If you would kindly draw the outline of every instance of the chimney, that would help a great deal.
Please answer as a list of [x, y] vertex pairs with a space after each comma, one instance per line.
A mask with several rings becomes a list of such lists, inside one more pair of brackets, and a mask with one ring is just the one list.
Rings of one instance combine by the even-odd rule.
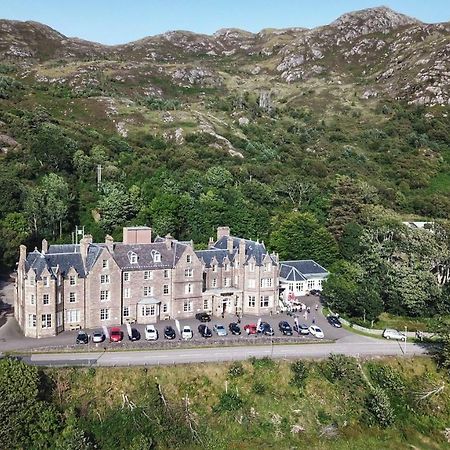
[[245, 261], [245, 252], [246, 248], [245, 241], [244, 239], [240, 239], [239, 242], [239, 261], [241, 265], [243, 265]]
[[80, 241], [80, 253], [83, 260], [84, 263], [85, 261], [87, 256], [89, 245], [93, 243], [92, 242], [93, 240], [92, 235], [88, 234], [89, 235], [84, 235], [84, 236]]
[[233, 238], [229, 236], [227, 238], [227, 249], [228, 253], [232, 253], [233, 251]]
[[123, 227], [123, 244], [147, 244], [151, 243], [152, 235], [152, 230], [150, 227], [142, 226], [138, 226], [134, 227]]
[[226, 237], [230, 236], [230, 228], [227, 226], [217, 227], [217, 240], [221, 239], [222, 237]]
[[170, 250], [172, 246], [173, 238], [170, 234], [167, 234], [165, 237], [165, 243], [167, 250]]
[[27, 253], [27, 247], [24, 245], [20, 245], [19, 250], [19, 264], [25, 261]]
[[211, 236], [209, 239], [208, 245], [208, 249], [212, 249], [214, 246], [214, 240]]
[[112, 237], [113, 236], [107, 235], [105, 237], [105, 243], [110, 253], [114, 252], [113, 251], [113, 247], [114, 241]]
[[42, 242], [42, 253], [45, 254], [48, 252], [48, 241], [45, 239], [43, 239]]

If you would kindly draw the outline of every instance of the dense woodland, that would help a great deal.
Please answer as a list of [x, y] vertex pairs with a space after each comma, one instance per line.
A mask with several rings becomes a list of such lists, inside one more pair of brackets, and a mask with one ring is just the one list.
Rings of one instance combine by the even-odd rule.
[[[230, 116], [243, 114], [250, 120], [240, 127], [243, 134], [221, 132], [244, 157], [232, 156], [227, 150], [214, 145], [214, 137], [195, 129], [185, 134], [182, 144], [159, 133], [137, 128], [125, 138], [106, 126], [88, 110], [67, 115], [64, 107], [104, 95], [107, 91], [75, 93], [65, 88], [19, 81], [13, 65], [2, 64], [0, 79], [0, 118], [2, 131], [17, 142], [16, 147], [2, 154], [0, 170], [0, 243], [4, 272], [14, 269], [19, 243], [26, 243], [31, 250], [44, 237], [53, 242], [70, 242], [75, 225], [81, 225], [101, 243], [107, 233], [120, 240], [123, 225], [150, 225], [158, 235], [170, 234], [179, 239], [193, 239], [198, 248], [205, 246], [218, 225], [229, 225], [234, 234], [264, 241], [269, 250], [279, 252], [281, 259], [314, 258], [333, 273], [325, 289], [325, 297], [332, 308], [353, 317], [374, 320], [382, 311], [413, 316], [430, 316], [449, 313], [450, 230], [447, 220], [450, 213], [450, 116], [448, 108], [413, 107], [398, 102], [381, 100], [367, 104], [367, 112], [360, 105], [337, 107], [323, 115], [320, 109], [308, 107], [308, 94], [313, 102], [314, 92], [307, 93], [302, 105], [274, 101], [270, 109], [260, 106], [257, 95], [251, 93], [222, 95], [212, 89], [202, 104], [206, 111]], [[181, 92], [167, 87], [167, 98], [135, 103], [146, 110], [166, 112], [189, 109], [189, 101], [198, 101], [198, 91]], [[435, 223], [431, 231], [406, 229], [400, 222], [410, 219], [425, 219]], [[102, 183], [97, 187], [97, 165], [102, 165]]]

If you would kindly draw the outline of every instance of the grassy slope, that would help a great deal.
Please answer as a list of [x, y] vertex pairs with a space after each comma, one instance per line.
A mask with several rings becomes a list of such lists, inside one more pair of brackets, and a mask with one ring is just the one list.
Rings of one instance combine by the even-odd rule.
[[[100, 442], [106, 445], [107, 439], [98, 434], [103, 429], [101, 423], [111, 412], [122, 408], [124, 394], [139, 407], [149, 386], [157, 379], [169, 404], [181, 404], [187, 394], [197, 425], [202, 443], [199, 448], [229, 449], [252, 448], [370, 449], [393, 449], [406, 448], [437, 449], [447, 448], [442, 432], [444, 428], [450, 426], [450, 397], [448, 388], [441, 394], [420, 403], [412, 410], [398, 409], [395, 426], [385, 429], [366, 426], [362, 409], [367, 388], [351, 389], [342, 382], [332, 383], [325, 378], [320, 368], [320, 363], [308, 363], [309, 375], [306, 387], [303, 392], [290, 385], [291, 373], [287, 362], [253, 365], [249, 362], [244, 364], [245, 374], [233, 379], [228, 374], [228, 365], [209, 364], [141, 369], [61, 369], [49, 370], [50, 375], [54, 378], [62, 407], [74, 406], [85, 415], [85, 423]], [[443, 375], [436, 372], [435, 364], [429, 359], [387, 359], [382, 363], [390, 366], [404, 378], [406, 386], [418, 392], [443, 382]], [[238, 392], [244, 403], [242, 408], [232, 412], [219, 412], [214, 409], [226, 385], [230, 392]], [[339, 431], [337, 436], [330, 438], [324, 437], [325, 426], [336, 424]], [[295, 424], [301, 426], [305, 430], [297, 434], [290, 431]], [[366, 361], [363, 368], [367, 372], [368, 365]]]

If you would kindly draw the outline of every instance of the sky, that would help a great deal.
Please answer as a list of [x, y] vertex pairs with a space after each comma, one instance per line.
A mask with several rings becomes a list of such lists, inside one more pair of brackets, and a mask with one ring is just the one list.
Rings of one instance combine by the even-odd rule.
[[343, 13], [365, 8], [383, 5], [428, 23], [450, 21], [450, 0], [381, 0], [377, 1], [363, 0], [127, 0], [0, 0], [0, 19], [34, 20], [48, 25], [67, 36], [81, 38], [105, 44], [120, 44], [172, 30], [188, 30], [200, 33], [211, 34], [221, 28], [239, 28], [254, 32], [267, 28], [302, 27], [310, 28], [329, 23]]

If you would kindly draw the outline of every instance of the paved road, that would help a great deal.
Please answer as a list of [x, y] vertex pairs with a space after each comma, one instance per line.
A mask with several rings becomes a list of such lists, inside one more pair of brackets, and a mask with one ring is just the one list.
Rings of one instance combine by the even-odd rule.
[[112, 352], [72, 353], [36, 354], [26, 357], [25, 360], [36, 365], [56, 366], [73, 365], [120, 366], [126, 366], [161, 365], [242, 360], [252, 357], [270, 357], [279, 359], [322, 358], [326, 357], [333, 353], [355, 356], [412, 356], [426, 353], [426, 348], [415, 344], [406, 343], [406, 355], [403, 343], [380, 340], [362, 337], [361, 342], [343, 342], [318, 344], [286, 345], [238, 347], [204, 348], [180, 349], [143, 351]]

